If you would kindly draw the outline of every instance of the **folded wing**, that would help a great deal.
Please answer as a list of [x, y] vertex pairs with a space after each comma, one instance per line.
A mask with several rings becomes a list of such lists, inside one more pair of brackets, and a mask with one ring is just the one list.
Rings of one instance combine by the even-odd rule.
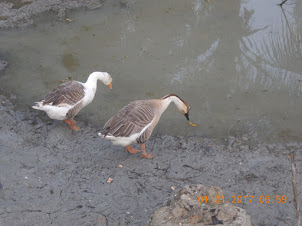
[[49, 93], [42, 99], [43, 105], [47, 105], [45, 104], [56, 106], [64, 106], [68, 105], [73, 106], [83, 99], [85, 95], [84, 86], [80, 83], [76, 81], [69, 81], [61, 84], [51, 92]]
[[151, 101], [147, 100], [143, 101], [135, 101], [130, 103], [123, 108], [114, 116], [106, 123], [103, 129], [102, 134], [106, 136], [107, 135], [118, 137], [128, 137], [132, 135], [137, 133], [141, 133], [145, 128], [147, 126], [151, 123], [155, 116], [154, 111], [154, 107]]

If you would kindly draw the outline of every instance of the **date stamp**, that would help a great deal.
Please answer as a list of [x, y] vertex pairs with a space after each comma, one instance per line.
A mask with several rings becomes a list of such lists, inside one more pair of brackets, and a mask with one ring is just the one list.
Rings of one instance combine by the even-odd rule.
[[[257, 202], [269, 204], [267, 203], [285, 203], [287, 202], [287, 198], [286, 195], [281, 196], [281, 195], [274, 196], [264, 195], [260, 195], [259, 197], [255, 197], [251, 195], [247, 195], [243, 196], [239, 195], [233, 196], [232, 195], [232, 200], [230, 203], [236, 204], [237, 203], [251, 203], [256, 201]], [[198, 202], [201, 203], [218, 203], [216, 204], [223, 203], [221, 204], [225, 203], [225, 197], [223, 196], [215, 196], [214, 200], [209, 200], [208, 196], [201, 196], [201, 194], [198, 198]]]

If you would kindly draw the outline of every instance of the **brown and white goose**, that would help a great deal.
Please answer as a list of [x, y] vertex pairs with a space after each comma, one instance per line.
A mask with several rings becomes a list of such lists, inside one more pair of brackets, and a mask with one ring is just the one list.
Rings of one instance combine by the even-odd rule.
[[[171, 102], [174, 102], [176, 106], [179, 110], [187, 119], [192, 126], [197, 126], [189, 121], [189, 111], [190, 107], [187, 103], [175, 94], [170, 94], [165, 96], [160, 99], [142, 100], [134, 101], [130, 103], [123, 108], [105, 124], [103, 130], [97, 134], [104, 138], [110, 140], [114, 144], [122, 146], [126, 146], [126, 151], [127, 151], [133, 154], [135, 153], [142, 152], [141, 157], [146, 158], [151, 158], [155, 155], [151, 154], [147, 154], [145, 150], [145, 143], [150, 137], [154, 128], [157, 124], [162, 114], [167, 108]], [[142, 150], [138, 150], [131, 148], [131, 144], [136, 142], [140, 144]]]
[[52, 91], [45, 96], [40, 102], [35, 102], [35, 105], [31, 107], [34, 109], [45, 111], [50, 118], [58, 120], [63, 120], [69, 125], [72, 130], [79, 130], [79, 127], [75, 126], [75, 122], [73, 119], [79, 112], [83, 108], [91, 102], [94, 98], [96, 92], [97, 84], [97, 80], [100, 80], [112, 90], [112, 79], [110, 75], [106, 72], [92, 72], [89, 76], [85, 84], [77, 81], [68, 81], [61, 84]]

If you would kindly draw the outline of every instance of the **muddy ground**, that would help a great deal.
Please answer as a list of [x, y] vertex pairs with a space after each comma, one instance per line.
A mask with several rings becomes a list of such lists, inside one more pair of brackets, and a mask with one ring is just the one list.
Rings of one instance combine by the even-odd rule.
[[102, 6], [104, 0], [63, 0], [65, 1], [57, 0], [5, 0], [0, 2], [0, 28], [9, 28], [24, 27], [32, 25], [34, 22], [35, 16], [45, 13], [51, 12], [57, 20], [63, 20], [66, 18], [66, 14], [69, 10], [83, 7], [90, 10], [98, 8]]
[[[37, 112], [29, 108], [25, 111], [18, 111], [8, 98], [0, 95], [0, 144], [0, 225], [123, 225], [144, 225], [157, 208], [161, 207], [166, 199], [171, 198], [178, 190], [186, 185], [200, 184], [217, 186], [223, 189], [226, 201], [232, 202], [232, 196], [254, 195], [253, 201], [235, 205], [245, 208], [254, 225], [295, 225], [295, 219], [291, 174], [291, 164], [288, 154], [296, 150], [296, 162], [298, 174], [298, 188], [301, 187], [301, 143], [266, 144], [248, 145], [248, 137], [235, 138], [227, 137], [224, 145], [213, 140], [199, 137], [180, 137], [162, 136], [154, 137], [147, 142], [148, 151], [157, 155], [152, 159], [143, 159], [136, 155], [129, 154], [121, 147], [115, 146], [97, 136], [97, 132], [101, 125], [92, 125], [79, 121], [80, 131], [71, 131], [66, 124], [59, 121], [53, 121], [41, 112]], [[260, 203], [259, 196], [271, 196], [275, 203]], [[276, 203], [276, 195], [286, 196], [286, 203]], [[108, 177], [114, 179], [111, 184], [107, 183]], [[173, 185], [176, 189], [172, 190]]]
[[[102, 126], [97, 123], [92, 125], [77, 118], [81, 130], [76, 132], [70, 130], [67, 125], [50, 119], [42, 113], [29, 109], [19, 111], [15, 105], [13, 95], [0, 95], [0, 225], [144, 225], [153, 213], [175, 194], [178, 190], [186, 185], [203, 184], [207, 186], [217, 186], [222, 188], [226, 201], [233, 202], [232, 196], [253, 196], [253, 199], [247, 198], [246, 202], [234, 204], [245, 209], [250, 216], [253, 225], [294, 225], [296, 221], [293, 197], [291, 162], [287, 155], [295, 150], [298, 181], [298, 188], [301, 188], [302, 142], [265, 143], [251, 145], [248, 136], [226, 137], [224, 143], [201, 137], [178, 137], [153, 135], [146, 145], [148, 151], [157, 155], [152, 159], [142, 159], [137, 155], [132, 155], [124, 151], [122, 147], [115, 146], [97, 136], [97, 132]], [[31, 1], [23, 5], [18, 0], [9, 0], [0, 4], [0, 27], [7, 28], [31, 25], [35, 15], [51, 10], [55, 12], [58, 18], [64, 18], [66, 10], [83, 6], [88, 8], [101, 7], [102, 1]], [[258, 200], [260, 196], [269, 196], [274, 203], [262, 203]], [[275, 203], [278, 195], [286, 197], [286, 203]], [[3, 69], [7, 66], [7, 62], [2, 61]], [[107, 183], [108, 178], [113, 178], [113, 183]]]

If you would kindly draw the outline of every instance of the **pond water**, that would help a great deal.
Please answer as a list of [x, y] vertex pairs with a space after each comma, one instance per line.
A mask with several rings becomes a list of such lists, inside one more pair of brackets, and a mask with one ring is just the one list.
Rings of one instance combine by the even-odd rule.
[[155, 130], [156, 134], [199, 136], [216, 138], [232, 135], [246, 134], [255, 140], [280, 139], [300, 139], [302, 132], [302, 16], [302, 2], [290, 1], [280, 8], [277, 0], [267, 1], [253, 0], [249, 1], [187, 0], [152, 0], [125, 0], [121, 1], [106, 1], [102, 8], [90, 11], [78, 10], [68, 14], [69, 21], [60, 22], [50, 13], [35, 18], [35, 25], [30, 28], [0, 31], [0, 56], [4, 56], [10, 66], [0, 74], [0, 90], [15, 93], [18, 106], [22, 109], [27, 108], [67, 77], [84, 82], [92, 71], [107, 71], [113, 76], [113, 88], [112, 92], [99, 81], [96, 97], [92, 103], [80, 112], [76, 119], [91, 122], [100, 127], [114, 114], [132, 100], [158, 98], [170, 93], [177, 94], [189, 103], [191, 119], [198, 127], [190, 127], [175, 106], [170, 106], [164, 114]]

